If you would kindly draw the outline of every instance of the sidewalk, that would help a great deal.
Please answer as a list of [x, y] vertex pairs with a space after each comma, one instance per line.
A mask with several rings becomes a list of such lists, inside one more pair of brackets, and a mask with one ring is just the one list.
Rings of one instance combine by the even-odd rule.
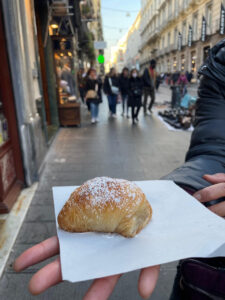
[[[29, 293], [27, 288], [29, 280], [34, 272], [47, 263], [42, 263], [19, 274], [15, 273], [12, 268], [13, 261], [20, 253], [29, 247], [51, 236], [56, 233], [52, 199], [52, 186], [79, 185], [88, 179], [98, 176], [107, 176], [125, 178], [131, 180], [141, 180], [158, 179], [180, 165], [183, 161], [190, 141], [190, 133], [184, 132], [169, 132], [155, 116], [144, 118], [142, 112], [138, 126], [131, 126], [131, 121], [118, 115], [118, 120], [108, 120], [106, 98], [101, 108], [100, 124], [90, 126], [90, 120], [85, 110], [83, 114], [82, 128], [65, 128], [60, 130], [51, 148], [47, 158], [45, 168], [35, 195], [17, 239], [0, 282], [0, 300], [36, 299], [49, 300], [68, 300], [72, 299], [81, 300], [90, 283], [88, 282], [73, 284], [66, 282], [52, 288], [40, 296], [33, 297]], [[138, 271], [123, 276], [110, 299], [115, 300], [135, 300], [142, 299], [138, 296], [137, 285]], [[162, 267], [158, 286], [151, 299], [155, 300], [168, 299], [175, 273], [176, 262]], [[163, 86], [158, 95], [158, 101], [164, 101]]]

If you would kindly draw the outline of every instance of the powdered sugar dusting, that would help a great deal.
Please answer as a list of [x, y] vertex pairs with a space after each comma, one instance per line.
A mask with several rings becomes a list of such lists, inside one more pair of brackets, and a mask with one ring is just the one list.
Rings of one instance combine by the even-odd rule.
[[[77, 190], [79, 199], [85, 199], [87, 204], [87, 199], [90, 206], [95, 207], [95, 206], [99, 207], [103, 207], [107, 204], [112, 203], [116, 204], [117, 207], [123, 207], [128, 200], [136, 200], [136, 205], [139, 199], [136, 199], [136, 194], [139, 189], [136, 184], [123, 179], [114, 179], [107, 177], [97, 177], [86, 182]], [[127, 197], [124, 196], [127, 195]]]

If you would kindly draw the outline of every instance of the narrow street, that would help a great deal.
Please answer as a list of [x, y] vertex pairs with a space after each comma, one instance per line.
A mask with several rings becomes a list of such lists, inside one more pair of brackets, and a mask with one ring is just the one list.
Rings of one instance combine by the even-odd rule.
[[[143, 180], [158, 179], [180, 165], [183, 161], [190, 141], [190, 132], [171, 132], [159, 121], [155, 115], [144, 117], [141, 111], [139, 125], [131, 126], [131, 121], [120, 116], [122, 107], [118, 107], [117, 119], [109, 120], [106, 98], [100, 108], [100, 122], [96, 125], [90, 125], [90, 118], [83, 107], [82, 128], [62, 128], [58, 133], [47, 156], [43, 173], [40, 179], [39, 185], [15, 244], [0, 282], [0, 300], [31, 299], [56, 300], [60, 299], [67, 300], [73, 299], [81, 300], [90, 283], [88, 282], [73, 284], [66, 282], [52, 288], [43, 294], [34, 298], [29, 293], [27, 287], [32, 274], [46, 263], [42, 263], [19, 274], [15, 273], [12, 268], [13, 261], [20, 253], [29, 247], [51, 236], [56, 233], [52, 197], [52, 186], [79, 185], [88, 179], [98, 176], [107, 176], [123, 178], [131, 180]], [[138, 271], [123, 275], [110, 300], [136, 300], [141, 299], [138, 294], [137, 287]], [[162, 266], [158, 285], [151, 299], [155, 300], [168, 299], [176, 269], [176, 263]], [[162, 87], [157, 96], [157, 102], [161, 103], [166, 100], [170, 100], [170, 92], [168, 88]]]

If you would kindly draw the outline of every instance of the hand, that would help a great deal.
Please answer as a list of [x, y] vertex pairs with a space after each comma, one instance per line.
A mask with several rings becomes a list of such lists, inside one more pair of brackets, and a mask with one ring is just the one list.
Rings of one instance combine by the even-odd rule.
[[[203, 178], [209, 182], [213, 184], [213, 185], [203, 189], [197, 192], [193, 195], [196, 199], [203, 203], [210, 202], [208, 201], [216, 200], [220, 198], [225, 197], [225, 174], [221, 173], [218, 173], [214, 175], [204, 175]], [[208, 208], [211, 210], [211, 211], [222, 217], [225, 217], [225, 201], [218, 204], [214, 205]]]
[[[59, 254], [59, 243], [58, 238], [54, 236], [38, 244], [27, 250], [18, 257], [14, 263], [14, 267], [15, 271], [19, 272], [33, 265]], [[29, 285], [29, 290], [33, 295], [37, 295], [43, 292], [52, 286], [56, 285], [62, 281], [61, 269], [60, 260], [57, 256], [56, 260], [39, 270], [31, 279]], [[114, 289], [121, 275], [113, 275], [115, 276], [104, 277], [106, 278], [95, 279], [85, 295], [83, 300], [106, 300], [110, 296]], [[160, 266], [156, 266], [143, 269], [142, 268], [139, 278], [138, 287], [140, 295], [145, 299], [149, 298], [153, 291], [156, 285], [158, 278]]]

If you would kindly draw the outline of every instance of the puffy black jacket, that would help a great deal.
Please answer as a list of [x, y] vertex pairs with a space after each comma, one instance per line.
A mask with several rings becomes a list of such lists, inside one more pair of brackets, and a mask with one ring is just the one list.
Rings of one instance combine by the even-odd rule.
[[129, 77], [125, 77], [122, 73], [119, 78], [119, 85], [120, 91], [122, 95], [128, 95], [129, 93]]
[[195, 191], [211, 185], [201, 177], [205, 174], [212, 174], [220, 172], [225, 173], [225, 39], [224, 39], [211, 49], [208, 58], [199, 71], [201, 78], [200, 85], [198, 91], [198, 95], [195, 126], [195, 129], [192, 135], [190, 147], [186, 156], [186, 160], [185, 164], [168, 175], [163, 178], [175, 181], [178, 185], [189, 187]]

